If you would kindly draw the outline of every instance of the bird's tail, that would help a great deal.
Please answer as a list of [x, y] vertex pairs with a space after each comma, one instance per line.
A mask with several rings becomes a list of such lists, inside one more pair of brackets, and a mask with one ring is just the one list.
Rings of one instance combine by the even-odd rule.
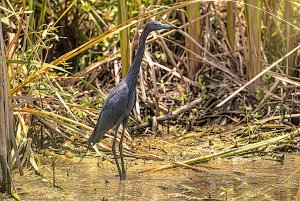
[[102, 140], [103, 137], [106, 131], [107, 130], [100, 129], [99, 121], [98, 121], [92, 133], [89, 137], [88, 140], [88, 142], [89, 146], [92, 142], [92, 145], [94, 145]]
[[101, 136], [97, 133], [96, 132], [97, 128], [97, 124], [96, 126], [92, 133], [88, 139], [88, 143], [89, 145], [92, 144], [94, 145], [101, 140], [100, 137]]

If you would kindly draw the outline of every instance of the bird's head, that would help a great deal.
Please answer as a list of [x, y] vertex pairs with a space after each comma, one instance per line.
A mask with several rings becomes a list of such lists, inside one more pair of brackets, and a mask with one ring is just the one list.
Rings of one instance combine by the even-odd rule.
[[146, 28], [149, 32], [157, 30], [168, 29], [178, 29], [178, 27], [172, 25], [164, 24], [158, 21], [153, 21], [155, 20], [148, 22], [148, 25], [147, 23]]

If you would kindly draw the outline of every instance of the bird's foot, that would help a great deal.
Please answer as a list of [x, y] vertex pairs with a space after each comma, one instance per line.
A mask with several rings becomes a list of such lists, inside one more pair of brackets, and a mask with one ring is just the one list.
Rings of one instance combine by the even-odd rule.
[[115, 175], [115, 177], [119, 177], [121, 181], [122, 180], [125, 180], [126, 178], [126, 174], [122, 175], [124, 174], [119, 174], [121, 175]]
[[126, 173], [124, 173], [120, 175], [120, 180], [125, 180], [126, 178]]

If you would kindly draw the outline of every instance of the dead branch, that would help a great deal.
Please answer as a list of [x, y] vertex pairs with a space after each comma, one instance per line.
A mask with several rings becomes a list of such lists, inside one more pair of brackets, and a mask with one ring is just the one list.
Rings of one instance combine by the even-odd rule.
[[[176, 110], [165, 115], [158, 117], [157, 118], [157, 122], [164, 122], [162, 121], [173, 119], [192, 108], [196, 107], [200, 102], [201, 104], [202, 98], [199, 98], [191, 102], [184, 106], [183, 106]], [[144, 123], [134, 127], [134, 128], [131, 129], [131, 131], [139, 130], [140, 129], [151, 126], [151, 121]]]

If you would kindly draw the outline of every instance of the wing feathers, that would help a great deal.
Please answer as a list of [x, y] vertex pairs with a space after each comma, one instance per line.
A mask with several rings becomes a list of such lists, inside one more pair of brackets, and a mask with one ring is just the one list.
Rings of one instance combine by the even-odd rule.
[[101, 140], [106, 132], [118, 123], [120, 123], [123, 119], [126, 112], [126, 108], [128, 104], [129, 91], [128, 87], [125, 82], [120, 82], [120, 83], [112, 92], [108, 97], [105, 102], [100, 113], [97, 123], [90, 137], [89, 138], [89, 143], [91, 143], [95, 144]]

